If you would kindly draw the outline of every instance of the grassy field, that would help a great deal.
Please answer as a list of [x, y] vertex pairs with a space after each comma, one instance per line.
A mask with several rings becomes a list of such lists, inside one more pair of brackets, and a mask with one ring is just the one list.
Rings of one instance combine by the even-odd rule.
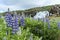
[[60, 22], [60, 16], [58, 17], [49, 17], [50, 19], [50, 21]]

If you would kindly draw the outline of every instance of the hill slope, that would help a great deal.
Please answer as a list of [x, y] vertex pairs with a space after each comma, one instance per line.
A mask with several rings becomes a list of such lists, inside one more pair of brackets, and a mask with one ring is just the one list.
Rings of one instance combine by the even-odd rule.
[[[53, 6], [56, 6], [54, 5], [50, 5], [52, 6], [47, 6], [41, 7], [29, 8], [31, 9], [21, 10], [11, 11], [11, 13], [15, 12], [19, 13], [18, 14], [23, 12], [26, 13], [30, 13], [34, 12], [35, 13], [41, 11], [50, 11]], [[5, 12], [1, 14], [0, 12], [1, 15], [5, 15]]]

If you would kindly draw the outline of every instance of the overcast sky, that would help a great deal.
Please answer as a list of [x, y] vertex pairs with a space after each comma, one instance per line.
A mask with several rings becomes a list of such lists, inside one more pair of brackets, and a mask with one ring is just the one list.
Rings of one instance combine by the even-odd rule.
[[10, 8], [10, 10], [23, 10], [35, 7], [38, 7], [50, 5], [60, 4], [60, 0], [0, 0], [0, 12], [7, 11], [7, 8]]

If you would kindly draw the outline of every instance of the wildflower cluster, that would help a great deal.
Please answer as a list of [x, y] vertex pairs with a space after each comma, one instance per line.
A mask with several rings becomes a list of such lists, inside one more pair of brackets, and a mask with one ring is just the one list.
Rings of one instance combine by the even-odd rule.
[[16, 15], [12, 16], [10, 13], [7, 13], [5, 18], [7, 23], [7, 26], [12, 28], [12, 32], [14, 35], [17, 31], [19, 26], [18, 19]]
[[24, 27], [25, 23], [23, 15], [20, 19], [20, 23], [22, 27], [23, 25]]
[[8, 27], [11, 27], [12, 25], [11, 21], [12, 17], [10, 13], [6, 13], [5, 17], [5, 21], [6, 21]]

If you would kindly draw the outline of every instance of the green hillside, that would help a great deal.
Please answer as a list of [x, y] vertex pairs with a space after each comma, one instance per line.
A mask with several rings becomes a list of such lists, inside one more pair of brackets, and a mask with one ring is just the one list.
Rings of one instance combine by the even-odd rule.
[[[52, 6], [46, 6], [42, 7], [37, 7], [24, 10], [21, 10], [11, 11], [11, 13], [15, 12], [20, 13], [24, 12], [25, 13], [30, 13], [34, 12], [35, 13], [41, 11], [47, 11], [45, 10], [49, 11], [50, 11], [50, 10]], [[0, 13], [0, 15], [5, 15], [5, 11], [4, 13]]]

